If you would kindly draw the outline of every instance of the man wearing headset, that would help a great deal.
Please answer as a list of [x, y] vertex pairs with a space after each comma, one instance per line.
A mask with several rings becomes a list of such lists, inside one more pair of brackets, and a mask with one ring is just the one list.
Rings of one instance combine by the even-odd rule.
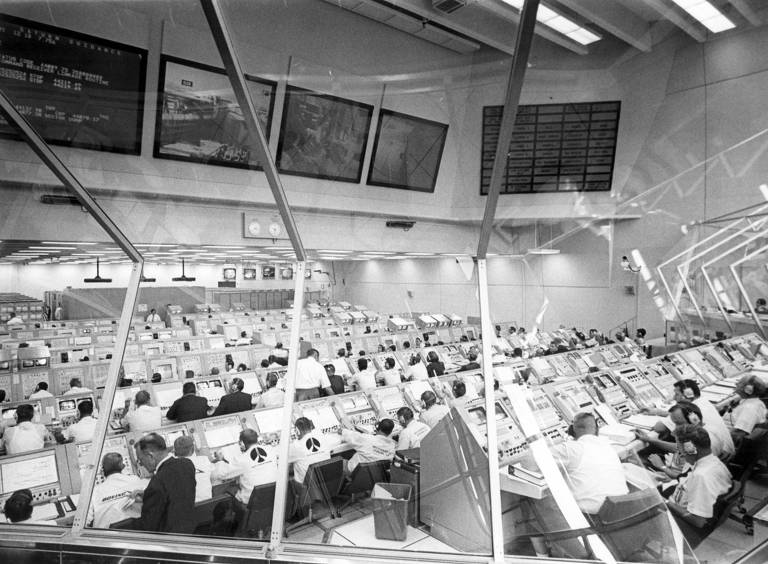
[[434, 392], [427, 390], [422, 393], [421, 398], [423, 409], [420, 414], [420, 420], [431, 428], [435, 427], [440, 420], [449, 412], [449, 408], [442, 404], [437, 404], [437, 398]]
[[733, 437], [734, 443], [739, 444], [744, 438], [749, 436], [757, 425], [766, 422], [767, 409], [761, 398], [765, 395], [765, 386], [756, 376], [749, 376], [742, 379], [736, 387], [736, 393], [740, 396], [741, 400], [732, 413], [732, 428], [731, 433]]

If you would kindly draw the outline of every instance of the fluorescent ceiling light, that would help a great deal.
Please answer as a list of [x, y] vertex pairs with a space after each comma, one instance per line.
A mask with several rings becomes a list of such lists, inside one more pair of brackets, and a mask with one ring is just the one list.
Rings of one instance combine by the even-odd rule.
[[426, 252], [409, 252], [405, 255], [412, 256], [436, 256], [432, 253]]
[[247, 247], [243, 246], [234, 246], [214, 245], [205, 245], [202, 247], [210, 249], [244, 249]]
[[734, 23], [724, 15], [707, 0], [671, 0], [707, 28], [711, 32], [716, 33], [736, 27]]
[[540, 248], [534, 248], [532, 249], [528, 249], [528, 254], [539, 255], [551, 255], [560, 254], [560, 249]]
[[91, 246], [96, 245], [99, 243], [91, 242], [84, 242], [66, 241], [68, 242], [60, 241], [43, 241], [40, 243], [47, 245], [68, 245]]
[[48, 247], [34, 246], [30, 246], [29, 249], [38, 250], [52, 250], [56, 251], [65, 250], [77, 250], [77, 247], [68, 247], [70, 246], [62, 247]]
[[[558, 32], [583, 45], [588, 45], [601, 39], [601, 37], [593, 33], [575, 22], [544, 5], [540, 5], [537, 12], [537, 21], [542, 24]], [[524, 0], [501, 0], [505, 3], [519, 10], [522, 10]]]
[[179, 245], [174, 244], [137, 244], [134, 246], [141, 247], [175, 247]]

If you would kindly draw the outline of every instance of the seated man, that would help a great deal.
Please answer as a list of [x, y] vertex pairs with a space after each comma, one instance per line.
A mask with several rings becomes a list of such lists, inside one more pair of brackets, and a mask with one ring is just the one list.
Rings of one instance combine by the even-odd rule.
[[216, 481], [225, 481], [237, 477], [239, 488], [235, 498], [241, 505], [240, 510], [244, 511], [249, 501], [254, 487], [261, 485], [275, 482], [277, 474], [276, 456], [271, 447], [258, 444], [258, 433], [252, 429], [244, 429], [239, 436], [239, 444], [241, 453], [236, 459], [228, 461], [222, 458], [220, 453], [215, 453], [215, 464], [211, 477]]
[[[159, 406], [150, 405], [151, 396], [146, 390], [141, 390], [136, 393], [134, 400], [135, 408], [128, 410], [126, 415], [121, 419], [121, 425], [131, 431], [138, 431], [143, 432], [152, 431], [160, 428], [162, 419], [161, 410]], [[127, 405], [130, 400], [126, 400]]]
[[480, 364], [477, 361], [478, 355], [473, 351], [471, 351], [468, 356], [469, 362], [461, 367], [458, 372], [465, 371], [476, 370], [481, 368]]
[[431, 428], [435, 427], [440, 420], [450, 411], [448, 407], [442, 404], [437, 404], [437, 398], [434, 392], [428, 390], [423, 392], [420, 399], [421, 399], [423, 410], [420, 415], [420, 420]]
[[70, 381], [70, 389], [62, 395], [72, 395], [74, 394], [90, 392], [91, 388], [83, 387], [80, 378], [72, 378]]
[[391, 434], [394, 429], [394, 422], [390, 419], [386, 418], [379, 421], [376, 426], [373, 434], [356, 431], [343, 428], [339, 430], [343, 442], [348, 444], [356, 450], [355, 454], [349, 459], [346, 470], [350, 473], [362, 462], [372, 462], [382, 460], [392, 460], [395, 454], [396, 442], [391, 438]]
[[5, 448], [7, 454], [18, 454], [34, 450], [41, 449], [47, 442], [51, 442], [52, 438], [44, 426], [33, 422], [34, 416], [34, 407], [29, 404], [21, 404], [16, 409], [16, 425], [5, 429], [4, 436]]
[[289, 451], [289, 459], [293, 464], [294, 485], [300, 487], [303, 483], [308, 469], [311, 464], [329, 459], [331, 449], [338, 444], [338, 441], [332, 441], [321, 433], [316, 431], [313, 422], [305, 417], [299, 417], [294, 423], [298, 438], [291, 443]]
[[93, 416], [93, 403], [90, 401], [81, 401], [78, 405], [78, 421], [65, 429], [62, 433], [64, 440], [70, 440], [74, 442], [90, 442], [93, 438], [97, 421]]
[[42, 381], [37, 384], [34, 392], [30, 395], [28, 399], [32, 400], [53, 397], [53, 395], [48, 390], [49, 385], [46, 381]]
[[242, 378], [235, 377], [231, 380], [229, 389], [230, 393], [221, 397], [219, 404], [214, 411], [213, 416], [224, 415], [250, 410], [252, 401], [251, 395], [243, 392], [244, 382]]
[[259, 398], [259, 407], [276, 407], [284, 405], [284, 391], [277, 386], [279, 382], [279, 375], [275, 372], [269, 372], [266, 377], [266, 389]]
[[420, 447], [421, 441], [430, 431], [430, 427], [424, 423], [414, 419], [413, 411], [407, 407], [401, 407], [397, 412], [398, 421], [402, 428], [402, 430], [399, 435], [396, 449], [399, 451], [409, 449]]
[[400, 372], [396, 367], [395, 359], [391, 357], [386, 357], [384, 364], [384, 369], [375, 376], [380, 383], [381, 381], [384, 386], [391, 386], [400, 384], [402, 380]]
[[207, 500], [212, 498], [212, 490], [211, 475], [213, 467], [209, 459], [204, 456], [196, 455], [194, 440], [191, 436], [184, 435], [179, 437], [174, 441], [173, 450], [175, 458], [187, 458], [192, 462], [195, 468], [196, 489], [195, 490], [195, 503]]
[[687, 462], [692, 465], [692, 470], [678, 485], [668, 501], [669, 508], [686, 537], [695, 538], [699, 531], [714, 515], [714, 506], [718, 497], [730, 490], [732, 482], [731, 475], [726, 466], [712, 454], [710, 437], [704, 428], [686, 425], [680, 428], [675, 435]]
[[756, 426], [765, 423], [768, 411], [761, 398], [765, 395], [765, 386], [760, 379], [755, 376], [749, 376], [742, 379], [736, 387], [736, 393], [742, 399], [732, 413], [732, 435], [734, 443], [738, 445], [753, 432]]
[[130, 501], [146, 488], [148, 481], [135, 476], [124, 474], [124, 462], [121, 453], [109, 452], [102, 457], [102, 469], [105, 481], [95, 486], [91, 505], [89, 509], [89, 520], [95, 528], [108, 528], [113, 523], [132, 517], [137, 517], [137, 513], [131, 511], [132, 505]]
[[32, 492], [28, 489], [22, 489], [14, 492], [5, 502], [3, 509], [7, 521], [14, 524], [35, 525], [56, 525], [55, 520], [45, 521], [40, 521], [32, 519], [33, 509], [32, 503], [33, 499]]
[[196, 386], [194, 382], [185, 382], [182, 389], [183, 395], [175, 401], [169, 409], [166, 415], [167, 419], [180, 423], [203, 418], [207, 416], [209, 408], [207, 400], [196, 395]]
[[375, 371], [369, 368], [368, 359], [362, 357], [357, 359], [358, 371], [355, 375], [352, 376], [351, 380], [354, 384], [356, 389], [364, 391], [376, 388], [376, 382]]

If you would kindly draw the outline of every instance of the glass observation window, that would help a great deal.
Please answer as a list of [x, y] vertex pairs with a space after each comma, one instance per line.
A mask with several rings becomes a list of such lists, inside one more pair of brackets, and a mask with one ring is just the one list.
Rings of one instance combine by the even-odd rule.
[[743, 53], [759, 52], [768, 36], [768, 14], [759, 1], [706, 2], [699, 12], [683, 3], [535, 1], [239, 1], [51, 2], [5, 1], [0, 9], [0, 521], [0, 557], [32, 539], [62, 547], [99, 546], [105, 559], [126, 547], [180, 555], [229, 553], [264, 558], [492, 562], [526, 558], [613, 562], [731, 562], [761, 547], [766, 491], [754, 474], [765, 446], [766, 264], [765, 61]]

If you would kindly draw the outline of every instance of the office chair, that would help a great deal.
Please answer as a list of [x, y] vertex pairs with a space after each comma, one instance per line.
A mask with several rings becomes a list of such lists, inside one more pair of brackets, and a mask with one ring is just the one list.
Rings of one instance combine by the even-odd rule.
[[618, 496], [608, 496], [591, 526], [578, 529], [571, 529], [556, 531], [547, 531], [518, 535], [516, 539], [543, 539], [555, 545], [559, 542], [581, 537], [589, 553], [587, 558], [595, 558], [586, 539], [590, 535], [598, 535], [620, 562], [650, 562], [659, 560], [665, 547], [674, 545], [674, 539], [667, 515], [665, 501], [654, 487]]
[[733, 509], [740, 503], [739, 500], [743, 498], [743, 492], [750, 472], [746, 471], [742, 475], [742, 480], [738, 481], [732, 481], [731, 487], [728, 492], [720, 495], [715, 502], [713, 509], [713, 517], [708, 520], [704, 527], [699, 528], [695, 528], [691, 526], [681, 525], [681, 529], [691, 548], [694, 549], [702, 542], [716, 529], [729, 518]]
[[285, 528], [286, 534], [305, 524], [311, 523], [314, 519], [312, 505], [314, 501], [322, 501], [329, 509], [331, 518], [336, 518], [340, 515], [333, 502], [333, 497], [339, 494], [343, 480], [343, 458], [337, 456], [310, 465], [305, 476], [298, 502], [298, 509], [307, 516]]
[[350, 480], [342, 490], [342, 495], [349, 495], [349, 497], [338, 510], [340, 516], [340, 512], [358, 499], [358, 494], [365, 494], [369, 493], [377, 482], [389, 482], [389, 477], [388, 475], [391, 462], [390, 460], [377, 461], [358, 464], [352, 472], [350, 476]]
[[[250, 496], [249, 501], [246, 507], [246, 511], [239, 524], [235, 533], [235, 537], [245, 537], [263, 539], [268, 539], [271, 530], [274, 502], [276, 490], [276, 484], [274, 483], [265, 484], [254, 487]], [[293, 496], [289, 493], [289, 497], [291, 500]]]

